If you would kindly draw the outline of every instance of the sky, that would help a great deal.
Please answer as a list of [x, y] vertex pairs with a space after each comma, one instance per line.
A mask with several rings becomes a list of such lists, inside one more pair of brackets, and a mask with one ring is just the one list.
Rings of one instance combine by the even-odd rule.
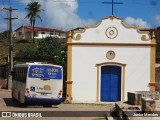
[[[86, 26], [95, 25], [99, 23], [101, 19], [112, 15], [112, 9], [111, 4], [102, 4], [102, 2], [110, 2], [113, 0], [0, 0], [0, 32], [7, 30], [8, 26], [7, 25], [7, 20], [3, 19], [7, 17], [7, 11], [2, 8], [10, 7], [10, 6], [19, 10], [14, 10], [12, 16], [19, 18], [14, 20], [13, 21], [13, 31], [19, 27], [23, 25], [30, 25], [29, 19], [25, 19], [27, 12], [25, 9], [26, 8], [28, 3], [32, 1], [37, 1], [41, 4], [41, 8], [44, 10], [41, 12], [42, 22], [38, 19], [36, 19], [36, 26], [52, 28], [64, 30], [70, 30], [78, 27], [82, 27]], [[138, 26], [141, 28], [155, 28], [159, 26], [160, 26], [160, 0], [114, 0], [114, 2], [123, 2], [123, 4], [115, 4], [114, 7], [114, 16], [116, 16], [120, 18], [123, 18], [126, 24], [131, 25]]]

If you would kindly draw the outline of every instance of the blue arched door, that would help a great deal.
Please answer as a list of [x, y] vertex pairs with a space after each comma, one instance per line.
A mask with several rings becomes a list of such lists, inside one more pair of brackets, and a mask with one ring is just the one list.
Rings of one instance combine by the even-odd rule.
[[101, 69], [101, 92], [100, 96], [101, 94], [100, 98], [102, 102], [113, 102], [120, 101], [121, 99], [121, 67], [117, 66], [109, 65], [107, 66], [102, 66]]

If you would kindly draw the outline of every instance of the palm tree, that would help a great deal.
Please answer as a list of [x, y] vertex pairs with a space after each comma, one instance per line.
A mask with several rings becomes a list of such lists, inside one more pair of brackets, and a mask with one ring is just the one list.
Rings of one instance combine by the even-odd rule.
[[25, 18], [28, 18], [29, 19], [31, 26], [32, 24], [33, 29], [32, 33], [33, 37], [32, 35], [33, 39], [33, 43], [35, 43], [34, 36], [35, 33], [34, 30], [36, 19], [37, 18], [38, 18], [42, 21], [40, 14], [40, 12], [44, 9], [41, 9], [41, 4], [40, 4], [37, 2], [31, 2], [27, 4], [27, 8], [25, 8], [28, 12]]

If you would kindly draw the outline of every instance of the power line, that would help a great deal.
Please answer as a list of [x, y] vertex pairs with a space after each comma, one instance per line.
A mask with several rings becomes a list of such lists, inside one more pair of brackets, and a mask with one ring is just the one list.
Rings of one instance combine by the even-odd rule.
[[[6, 11], [3, 10], [5, 9], [0, 9], [0, 16], [2, 17], [0, 17], [2, 21], [1, 23], [2, 25], [3, 23], [3, 27], [1, 24], [0, 26], [1, 27], [2, 26], [4, 32], [6, 29], [7, 32], [8, 30], [8, 21], [5, 21], [5, 24], [4, 21], [3, 17], [4, 19], [5, 15], [8, 15], [8, 12]], [[4, 29], [5, 29], [5, 30], [4, 30]]]
[[18, 15], [19, 14], [15, 12], [15, 16], [19, 19], [24, 23], [29, 24], [29, 22], [27, 22], [23, 19], [25, 18], [23, 18]]

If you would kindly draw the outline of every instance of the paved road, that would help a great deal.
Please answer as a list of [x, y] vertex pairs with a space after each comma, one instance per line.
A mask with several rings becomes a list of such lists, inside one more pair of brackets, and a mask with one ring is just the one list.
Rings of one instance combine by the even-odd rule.
[[[102, 105], [94, 104], [63, 104], [56, 106], [49, 107], [45, 107], [41, 105], [30, 105], [27, 107], [22, 106], [22, 105], [17, 102], [13, 102], [11, 98], [11, 91], [9, 90], [0, 89], [0, 111], [28, 111], [26, 112], [35, 111], [35, 112], [42, 111], [49, 111], [51, 112], [55, 111], [54, 113], [58, 112], [58, 113], [62, 114], [61, 111], [64, 113], [66, 113], [68, 111], [80, 111], [80, 112], [73, 112], [74, 116], [73, 114], [73, 117], [51, 117], [33, 118], [2, 118], [1, 116], [0, 120], [2, 119], [5, 120], [15, 120], [19, 119], [36, 120], [70, 120], [105, 120], [105, 118], [103, 117], [75, 117], [75, 114], [78, 113], [79, 116], [79, 114], [81, 111], [81, 113], [86, 115], [87, 112], [87, 114], [91, 111], [108, 111], [115, 105], [111, 104], [100, 104]], [[69, 115], [72, 114], [72, 113], [69, 113]], [[46, 112], [46, 114], [50, 114], [48, 113]], [[91, 113], [94, 114], [95, 112]]]

